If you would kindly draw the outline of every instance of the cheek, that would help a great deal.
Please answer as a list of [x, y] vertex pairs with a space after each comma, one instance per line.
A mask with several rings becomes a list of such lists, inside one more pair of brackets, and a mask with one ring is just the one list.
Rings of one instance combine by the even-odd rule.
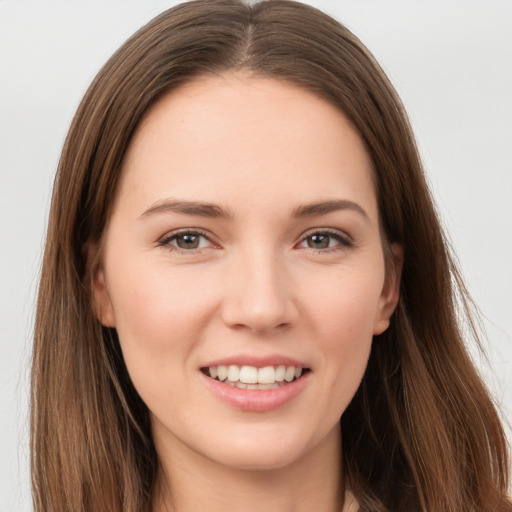
[[211, 294], [212, 286], [200, 285], [205, 282], [201, 277], [200, 271], [194, 274], [181, 272], [171, 267], [167, 268], [161, 265], [139, 265], [135, 271], [124, 272], [121, 268], [117, 269], [113, 268], [110, 273], [109, 287], [118, 329], [126, 328], [139, 335], [140, 339], [152, 339], [156, 342], [168, 340], [169, 336], [179, 337], [181, 329], [188, 331], [199, 325], [212, 300]]
[[372, 338], [374, 322], [379, 313], [379, 307], [383, 278], [383, 273], [376, 271], [357, 272], [350, 269], [343, 269], [341, 273], [325, 276], [325, 279], [316, 279], [316, 287], [306, 295], [308, 302], [308, 307], [311, 317], [311, 322], [315, 324], [315, 329], [324, 334], [323, 339], [330, 340], [334, 348], [347, 344], [357, 349], [357, 340]]
[[[139, 265], [136, 271], [125, 271], [120, 267], [112, 267], [109, 282], [110, 294], [114, 309], [117, 330], [124, 358], [131, 377], [139, 392], [143, 394], [137, 383], [150, 384], [152, 377], [161, 384], [173, 380], [168, 376], [176, 375], [191, 363], [189, 356], [200, 340], [215, 308], [212, 286], [200, 286], [200, 275], [195, 279], [190, 279], [190, 275], [170, 269], [164, 271], [160, 265], [145, 266]], [[162, 375], [167, 376], [165, 380], [161, 381]]]
[[329, 387], [325, 397], [326, 407], [330, 400], [333, 419], [338, 419], [341, 412], [345, 409], [355, 393], [365, 372], [372, 344], [375, 318], [378, 313], [381, 286], [380, 288], [381, 275], [377, 272], [369, 272], [365, 274], [347, 272], [335, 279], [324, 283], [324, 292], [310, 296], [310, 315], [311, 335], [321, 347], [322, 360], [321, 367]]

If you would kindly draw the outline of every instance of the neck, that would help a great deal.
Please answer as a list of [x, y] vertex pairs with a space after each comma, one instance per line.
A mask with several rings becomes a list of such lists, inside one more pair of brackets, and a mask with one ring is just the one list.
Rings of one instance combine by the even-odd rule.
[[228, 467], [207, 459], [184, 446], [176, 452], [175, 445], [171, 457], [162, 452], [162, 447], [158, 450], [162, 465], [154, 501], [154, 512], [190, 512], [200, 510], [207, 510], [211, 512], [234, 510], [238, 512], [253, 512], [261, 510], [268, 512], [304, 512], [314, 510], [318, 512], [337, 512], [349, 509], [351, 498], [345, 500], [341, 458], [341, 432], [337, 426], [320, 444], [292, 463], [284, 467], [257, 470]]

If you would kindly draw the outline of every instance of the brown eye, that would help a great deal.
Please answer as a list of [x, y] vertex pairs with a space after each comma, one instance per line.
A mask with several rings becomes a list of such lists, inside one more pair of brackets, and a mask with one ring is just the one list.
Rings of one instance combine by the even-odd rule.
[[159, 245], [167, 248], [171, 250], [179, 250], [182, 252], [192, 251], [210, 247], [213, 245], [211, 241], [206, 235], [201, 232], [191, 231], [187, 231], [178, 232], [172, 233], [159, 241]]
[[332, 238], [330, 235], [321, 233], [319, 234], [315, 234], [308, 237], [306, 239], [308, 247], [315, 249], [324, 249], [329, 247], [330, 242]]
[[337, 231], [316, 231], [309, 234], [302, 239], [300, 246], [301, 247], [322, 251], [328, 249], [337, 249], [351, 246], [352, 242], [348, 235]]
[[177, 247], [181, 249], [197, 249], [200, 244], [200, 240], [201, 236], [196, 234], [182, 234], [184, 235], [179, 235], [174, 238]]

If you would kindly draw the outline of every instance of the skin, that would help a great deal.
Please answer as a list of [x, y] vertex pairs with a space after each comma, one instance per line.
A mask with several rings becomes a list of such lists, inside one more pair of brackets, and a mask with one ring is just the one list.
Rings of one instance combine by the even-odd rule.
[[[401, 261], [401, 247], [390, 246], [394, 261], [386, 267], [371, 165], [360, 137], [340, 111], [313, 94], [288, 83], [239, 73], [198, 79], [162, 97], [142, 120], [124, 160], [120, 187], [102, 243], [100, 263], [94, 278], [94, 294], [100, 322], [117, 329], [123, 354], [134, 385], [150, 410], [154, 440], [162, 467], [154, 510], [224, 510], [282, 512], [352, 510], [355, 505], [349, 492], [343, 493], [339, 419], [358, 387], [366, 367], [373, 336], [385, 331], [397, 302]], [[199, 368], [219, 358], [247, 355], [259, 357], [278, 354], [305, 362], [310, 371], [304, 390], [283, 406], [264, 412], [242, 411], [222, 401], [210, 391]], [[171, 211], [161, 206], [170, 199], [214, 204], [230, 214], [224, 218]], [[297, 217], [293, 212], [305, 204], [338, 200], [350, 201], [351, 207]], [[185, 239], [173, 237], [176, 230], [202, 229], [197, 249], [180, 248]]]

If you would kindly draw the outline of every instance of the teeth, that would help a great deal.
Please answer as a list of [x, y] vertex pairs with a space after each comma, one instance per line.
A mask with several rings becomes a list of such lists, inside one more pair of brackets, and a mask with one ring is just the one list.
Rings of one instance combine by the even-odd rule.
[[[279, 384], [278, 383], [266, 384], [246, 384], [242, 382], [235, 382], [234, 386], [241, 389], [257, 389], [262, 390], [275, 389], [279, 388]], [[233, 382], [228, 384], [233, 385]]]
[[[218, 366], [217, 369], [217, 376], [218, 380], [223, 381], [226, 379], [228, 374], [226, 366]], [[210, 372], [211, 370], [212, 366], [211, 368], [210, 366]]]
[[284, 381], [289, 382], [299, 378], [303, 374], [303, 369], [299, 367], [280, 365], [276, 367], [270, 366], [259, 368], [246, 365], [242, 366], [234, 365], [225, 366], [221, 365], [216, 367], [208, 367], [210, 377], [239, 388], [250, 389], [273, 389], [279, 387], [278, 384]]
[[234, 382], [239, 381], [240, 375], [240, 368], [236, 365], [230, 365], [228, 368], [227, 377], [230, 382]]
[[276, 381], [275, 376], [275, 371], [273, 367], [272, 366], [269, 366], [261, 368], [257, 371], [257, 382], [263, 384], [270, 384], [275, 382]]
[[249, 384], [255, 384], [262, 381], [259, 381], [258, 373], [258, 369], [254, 367], [250, 366], [242, 366], [239, 373], [239, 380], [244, 383]]
[[278, 383], [273, 383], [269, 384], [258, 384], [258, 389], [266, 390], [269, 389], [277, 389], [280, 387]]
[[283, 382], [284, 380], [286, 371], [286, 367], [283, 365], [281, 365], [276, 368], [276, 373], [275, 380], [278, 382]]
[[284, 377], [287, 382], [291, 382], [295, 377], [295, 368], [293, 367], [287, 367], [286, 369], [285, 376], [286, 377]]

